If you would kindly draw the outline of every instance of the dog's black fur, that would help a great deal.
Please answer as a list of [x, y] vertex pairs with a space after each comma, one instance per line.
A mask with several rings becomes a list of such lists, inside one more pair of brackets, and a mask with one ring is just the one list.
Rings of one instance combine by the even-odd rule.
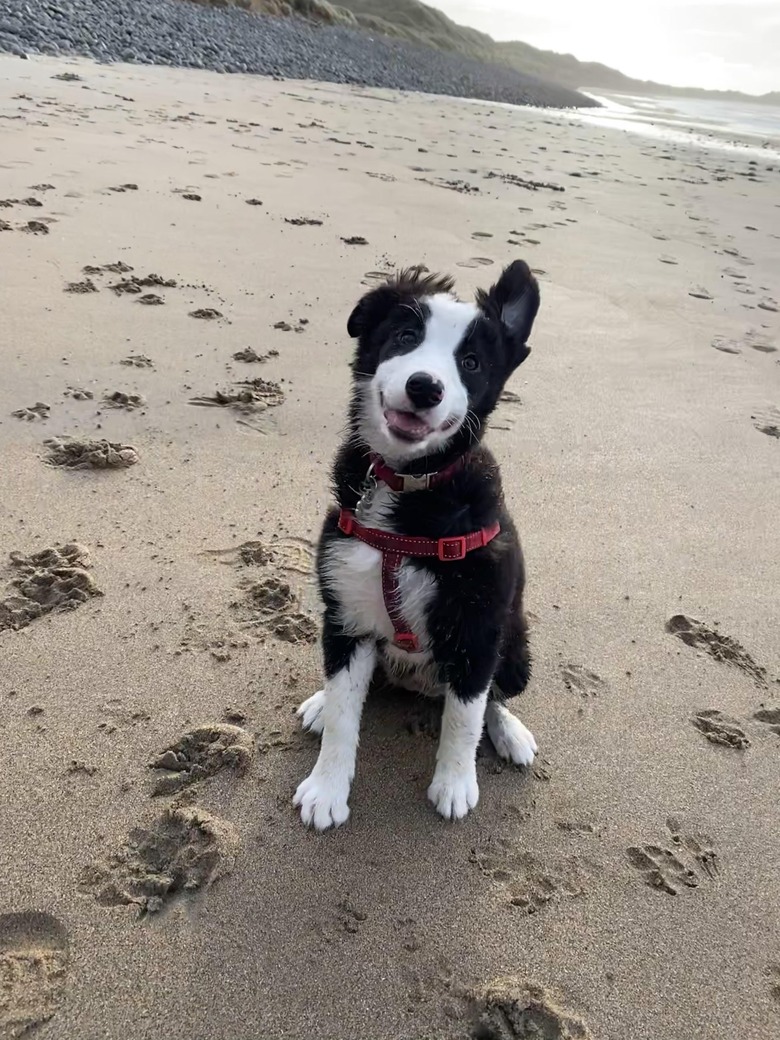
[[[417, 474], [441, 470], [465, 453], [467, 465], [449, 481], [432, 489], [400, 494], [388, 525], [399, 534], [436, 538], [459, 535], [500, 522], [501, 532], [490, 544], [457, 562], [413, 559], [411, 565], [429, 569], [436, 577], [437, 593], [428, 613], [428, 629], [439, 682], [448, 684], [464, 702], [483, 692], [493, 678], [503, 698], [519, 694], [529, 681], [531, 662], [522, 600], [525, 580], [523, 558], [515, 526], [505, 507], [499, 468], [491, 453], [480, 442], [487, 422], [510, 375], [530, 354], [527, 342], [539, 305], [539, 288], [527, 265], [519, 260], [508, 267], [494, 287], [476, 296], [480, 314], [459, 346], [456, 357], [477, 358], [477, 368], [462, 368], [462, 381], [468, 392], [470, 415], [477, 421], [462, 425], [439, 453], [414, 460], [404, 471]], [[338, 451], [333, 471], [333, 485], [339, 506], [354, 511], [369, 467], [369, 446], [360, 440], [360, 390], [384, 359], [413, 349], [422, 337], [426, 308], [423, 297], [452, 290], [452, 280], [410, 269], [362, 298], [349, 318], [348, 331], [358, 341], [353, 363], [353, 391], [346, 438]], [[347, 664], [359, 637], [345, 633], [339, 623], [339, 609], [322, 564], [325, 550], [332, 540], [346, 538], [337, 527], [338, 510], [329, 511], [320, 540], [318, 571], [325, 608], [323, 639], [326, 677], [330, 678]]]

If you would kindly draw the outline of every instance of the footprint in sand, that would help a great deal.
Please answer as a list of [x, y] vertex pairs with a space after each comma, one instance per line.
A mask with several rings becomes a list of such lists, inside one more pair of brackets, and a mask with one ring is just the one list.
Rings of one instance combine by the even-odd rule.
[[390, 279], [391, 275], [389, 271], [370, 271], [365, 273], [364, 274], [360, 284], [371, 286], [374, 286], [384, 284]]
[[218, 880], [232, 872], [239, 844], [238, 834], [233, 825], [197, 807], [170, 807], [146, 826], [134, 828], [120, 848], [105, 859], [92, 863], [82, 874], [80, 887], [83, 892], [92, 894], [101, 906], [137, 905], [141, 915], [159, 911], [172, 899], [207, 889]]
[[48, 913], [26, 911], [0, 915], [0, 1037], [12, 1040], [52, 1018], [63, 1002], [69, 962], [69, 943], [68, 934], [62, 922]]
[[764, 412], [751, 415], [753, 422], [755, 428], [766, 435], [776, 439], [780, 439], [780, 410], [771, 407]]
[[315, 619], [300, 610], [298, 599], [289, 585], [273, 575], [256, 582], [250, 581], [241, 584], [246, 591], [245, 600], [230, 604], [244, 619], [243, 624], [245, 628], [263, 629], [283, 641], [291, 643], [315, 643], [319, 631]]
[[471, 236], [474, 239], [489, 239], [495, 236], [491, 233], [484, 232], [478, 231], [474, 231]]
[[456, 266], [463, 268], [477, 268], [481, 266], [489, 266], [495, 264], [492, 259], [481, 257], [475, 257], [465, 260], [456, 262]]
[[689, 290], [688, 295], [694, 298], [711, 301], [715, 298], [712, 295], [706, 288], [699, 286]]
[[674, 896], [685, 888], [697, 888], [702, 880], [714, 880], [719, 872], [718, 856], [711, 841], [706, 835], [698, 834], [682, 835], [679, 821], [671, 817], [667, 822], [671, 840], [671, 848], [652, 845], [628, 847], [627, 853], [630, 863], [642, 876], [647, 885]]
[[[505, 410], [499, 409], [498, 413], [491, 417], [490, 422], [490, 428], [493, 430], [508, 431], [512, 429], [515, 424], [515, 420], [514, 416], [508, 415]], [[499, 398], [499, 404], [522, 405], [522, 398], [516, 393], [509, 390], [504, 390]]]
[[284, 217], [284, 222], [294, 226], [322, 226], [324, 222], [320, 219], [303, 217], [288, 218]]
[[121, 365], [140, 368], [153, 368], [154, 364], [151, 358], [143, 354], [131, 354], [120, 360]]
[[481, 873], [499, 884], [506, 894], [509, 904], [529, 914], [535, 913], [554, 902], [583, 895], [590, 870], [593, 866], [579, 857], [573, 856], [552, 865], [545, 864], [535, 854], [528, 851], [518, 842], [498, 837], [491, 837], [473, 849], [469, 860], [477, 866]]
[[14, 570], [10, 594], [0, 602], [0, 630], [19, 630], [26, 627], [34, 620], [53, 612], [72, 610], [94, 597], [103, 595], [89, 572], [89, 559], [87, 549], [75, 543], [49, 547], [28, 557], [16, 551], [10, 554], [11, 565]]
[[146, 399], [142, 395], [133, 393], [128, 393], [121, 391], [113, 391], [105, 394], [103, 400], [105, 404], [115, 408], [119, 408], [130, 411], [143, 407], [146, 403]]
[[229, 565], [242, 567], [272, 565], [279, 570], [293, 572], [309, 577], [313, 573], [316, 553], [316, 548], [310, 540], [292, 537], [282, 537], [268, 542], [251, 540], [234, 547], [223, 549], [205, 550], [203, 554], [223, 557], [222, 562]]
[[595, 698], [608, 689], [606, 682], [594, 672], [581, 665], [569, 663], [561, 666], [561, 674], [565, 685], [568, 690], [576, 690], [583, 698]]
[[253, 735], [239, 726], [218, 723], [198, 727], [185, 733], [155, 758], [150, 767], [161, 772], [152, 791], [153, 796], [174, 794], [186, 787], [215, 775], [227, 767], [242, 776], [247, 770], [254, 756], [255, 745]]
[[766, 974], [770, 981], [770, 993], [776, 1003], [780, 1006], [780, 964], [769, 964], [766, 969]]
[[707, 740], [713, 743], [739, 750], [743, 750], [750, 746], [750, 740], [738, 721], [717, 709], [704, 709], [695, 713], [690, 720], [694, 727], [704, 734]]
[[136, 449], [132, 446], [105, 440], [81, 440], [74, 438], [51, 438], [44, 441], [44, 446], [49, 450], [45, 461], [47, 465], [81, 470], [86, 469], [111, 469], [128, 468], [140, 460]]
[[772, 731], [780, 736], [780, 707], [772, 707], [770, 708], [762, 708], [756, 711], [753, 716], [754, 719], [769, 726]]
[[732, 354], [739, 354], [744, 345], [760, 353], [768, 354], [777, 352], [778, 348], [774, 344], [767, 336], [755, 329], [751, 329], [746, 332], [742, 341], [729, 338], [721, 335], [714, 337], [711, 344], [715, 349]]
[[471, 1040], [562, 1040], [591, 1040], [592, 1034], [582, 1020], [561, 1008], [552, 994], [541, 986], [514, 975], [500, 978], [472, 991], [469, 995], [474, 1024], [471, 1033]]
[[67, 283], [63, 291], [70, 294], [86, 294], [99, 292], [98, 288], [92, 280], [88, 278], [81, 281]]
[[249, 418], [270, 408], [280, 406], [284, 401], [284, 392], [278, 383], [257, 377], [253, 379], [241, 381], [235, 384], [242, 389], [225, 391], [217, 390], [213, 395], [191, 398], [188, 403], [192, 405], [211, 407], [228, 407], [246, 417], [237, 421], [261, 433], [265, 432], [264, 428], [252, 422]]
[[121, 261], [117, 261], [101, 265], [85, 265], [82, 269], [83, 273], [87, 275], [98, 275], [106, 272], [120, 274], [125, 274], [132, 271], [133, 267]]
[[677, 637], [687, 645], [703, 651], [716, 660], [734, 665], [752, 677], [758, 686], [767, 686], [766, 669], [756, 663], [746, 649], [734, 639], [710, 629], [702, 622], [682, 614], [672, 616], [665, 626], [667, 632]]
[[745, 335], [745, 344], [755, 351], [762, 353], [775, 353], [779, 349], [774, 344], [767, 336], [755, 329], [750, 329]]
[[270, 351], [265, 354], [259, 354], [253, 347], [249, 346], [232, 354], [232, 359], [246, 363], [266, 363], [271, 356], [278, 356], [279, 351]]
[[213, 308], [200, 308], [193, 311], [189, 312], [189, 316], [202, 320], [212, 320], [219, 319], [223, 317], [222, 313]]
[[30, 407], [17, 409], [12, 412], [12, 416], [26, 421], [45, 420], [49, 418], [51, 406], [42, 402], [37, 402]]
[[728, 354], [737, 355], [741, 353], [741, 345], [736, 340], [718, 335], [713, 338], [711, 345], [714, 349]]

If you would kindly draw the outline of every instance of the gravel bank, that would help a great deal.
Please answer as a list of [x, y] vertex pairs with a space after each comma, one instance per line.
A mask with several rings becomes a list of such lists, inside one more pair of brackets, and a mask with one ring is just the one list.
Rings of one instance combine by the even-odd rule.
[[229, 73], [251, 73], [462, 96], [525, 105], [564, 107], [594, 104], [573, 90], [534, 79], [503, 66], [485, 64], [450, 53], [412, 45], [337, 26], [317, 26], [296, 18], [278, 18], [249, 14], [235, 7], [215, 8], [179, 0], [0, 0], [0, 51], [17, 54], [80, 55], [103, 61], [178, 66]]

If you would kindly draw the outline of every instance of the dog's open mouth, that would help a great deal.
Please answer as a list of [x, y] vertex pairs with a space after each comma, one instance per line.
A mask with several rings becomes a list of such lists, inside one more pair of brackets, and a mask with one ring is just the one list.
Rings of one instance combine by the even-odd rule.
[[433, 431], [432, 427], [418, 415], [412, 412], [402, 411], [391, 409], [385, 409], [384, 415], [389, 430], [395, 437], [408, 442], [420, 442], [427, 438]]

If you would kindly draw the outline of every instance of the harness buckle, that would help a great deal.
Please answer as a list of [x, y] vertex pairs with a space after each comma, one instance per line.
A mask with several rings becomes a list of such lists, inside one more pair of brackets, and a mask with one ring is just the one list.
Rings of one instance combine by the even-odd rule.
[[463, 559], [467, 554], [467, 538], [464, 536], [455, 536], [438, 539], [437, 556], [440, 561], [444, 562], [457, 561]]
[[404, 492], [416, 491], [429, 489], [431, 485], [431, 480], [432, 474], [424, 474], [420, 476], [416, 476], [411, 474], [400, 474]]
[[409, 653], [414, 653], [419, 652], [420, 648], [419, 641], [416, 635], [410, 632], [396, 632], [393, 639], [393, 645]]

